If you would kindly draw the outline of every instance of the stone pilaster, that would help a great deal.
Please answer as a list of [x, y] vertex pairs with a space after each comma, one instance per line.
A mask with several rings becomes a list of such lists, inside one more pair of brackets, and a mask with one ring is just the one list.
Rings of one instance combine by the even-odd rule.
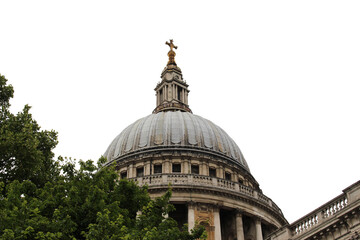
[[222, 166], [218, 166], [216, 173], [217, 173], [217, 177], [220, 178], [224, 178], [224, 171]]
[[165, 99], [168, 100], [169, 100], [168, 95], [168, 86], [166, 85], [165, 84], [164, 89]]
[[189, 166], [189, 161], [186, 159], [187, 160], [183, 159], [182, 162], [182, 166], [183, 164], [182, 169], [184, 174], [186, 174], [190, 173]]
[[245, 240], [244, 233], [243, 224], [242, 215], [240, 211], [237, 211], [236, 214], [236, 226], [237, 240]]
[[206, 168], [205, 170], [206, 166], [204, 162], [200, 162], [199, 167], [199, 174], [202, 175], [206, 175]]
[[172, 92], [173, 90], [172, 98], [175, 99], [176, 97], [176, 89], [175, 84], [172, 84]]
[[259, 219], [255, 219], [255, 223], [256, 235], [256, 240], [263, 240], [262, 231], [261, 224], [261, 220]]
[[132, 163], [131, 163], [128, 168], [128, 178], [130, 178], [135, 177], [133, 173], [134, 171], [134, 167]]
[[146, 161], [144, 165], [144, 175], [151, 175], [151, 170], [150, 161]]
[[164, 162], [164, 171], [162, 172], [166, 173], [170, 173], [170, 163], [168, 159], [165, 159]]
[[189, 231], [194, 228], [195, 224], [195, 207], [193, 202], [189, 202], [187, 208], [188, 206], [188, 229]]
[[217, 240], [221, 240], [221, 230], [220, 213], [220, 209], [217, 207], [215, 207], [214, 210], [214, 218], [215, 234], [215, 239]]

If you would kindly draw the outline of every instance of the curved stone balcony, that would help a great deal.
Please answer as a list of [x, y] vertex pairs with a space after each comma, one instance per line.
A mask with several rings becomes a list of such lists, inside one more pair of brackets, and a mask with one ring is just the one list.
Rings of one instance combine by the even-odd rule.
[[203, 188], [210, 188], [214, 191], [225, 192], [235, 195], [240, 195], [245, 198], [256, 202], [281, 215], [283, 215], [281, 209], [269, 198], [260, 192], [250, 187], [228, 180], [220, 178], [202, 175], [194, 174], [172, 173], [164, 173], [160, 174], [157, 174], [140, 177], [130, 178], [130, 180], [136, 181], [140, 186], [144, 185], [148, 185], [150, 190], [153, 188], [168, 188], [170, 183], [173, 188], [184, 187], [190, 187], [194, 189]]

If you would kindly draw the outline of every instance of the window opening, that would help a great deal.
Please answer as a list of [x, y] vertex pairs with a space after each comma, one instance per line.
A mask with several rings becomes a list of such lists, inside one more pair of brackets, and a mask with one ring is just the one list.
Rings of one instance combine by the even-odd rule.
[[225, 179], [231, 181], [231, 174], [229, 172], [225, 172]]
[[214, 168], [209, 168], [209, 176], [212, 177], [216, 177], [216, 169]]
[[120, 173], [120, 178], [122, 179], [126, 179], [127, 177], [127, 171], [124, 171]]
[[158, 165], [154, 165], [154, 174], [162, 173], [162, 165], [160, 164], [156, 164]]
[[172, 164], [172, 172], [175, 173], [180, 173], [181, 171], [181, 164]]
[[179, 87], [176, 89], [178, 90], [177, 94], [179, 102], [180, 100], [181, 102], [181, 97], [182, 89], [183, 88]]
[[136, 171], [136, 175], [137, 177], [141, 177], [144, 176], [144, 169], [142, 166], [141, 168], [137, 168]]
[[163, 100], [163, 89], [161, 89], [159, 90], [160, 98], [160, 104]]
[[191, 165], [191, 173], [194, 174], [199, 174], [199, 165]]

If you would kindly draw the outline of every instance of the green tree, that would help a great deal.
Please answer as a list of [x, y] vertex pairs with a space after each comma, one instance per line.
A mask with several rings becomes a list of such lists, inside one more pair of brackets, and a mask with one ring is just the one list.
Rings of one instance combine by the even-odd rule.
[[171, 196], [170, 190], [161, 197], [154, 200], [150, 199], [146, 186], [139, 187], [134, 181], [120, 180], [114, 166], [103, 167], [106, 159], [100, 158], [96, 166], [91, 160], [79, 162], [80, 167], [76, 167], [75, 160], [60, 158], [54, 161], [52, 149], [57, 145], [57, 134], [53, 131], [42, 131], [29, 112], [30, 106], [25, 106], [23, 111], [14, 116], [9, 110], [10, 100], [13, 96], [13, 89], [11, 85], [6, 85], [7, 81], [4, 77], [0, 75], [0, 102], [1, 106], [0, 121], [0, 239], [65, 239], [105, 239], [150, 240], [154, 239], [181, 240], [205, 239], [206, 235], [203, 227], [197, 226], [190, 234], [185, 227], [181, 232], [173, 219], [164, 217], [175, 208], [168, 202]]
[[10, 100], [13, 96], [14, 91], [12, 86], [6, 84], [7, 80], [4, 76], [0, 75], [0, 102], [1, 106], [0, 121], [0, 180], [6, 184], [14, 180], [30, 180], [37, 185], [44, 185], [52, 176], [59, 174], [53, 171], [57, 169], [53, 160], [54, 155], [52, 151], [58, 143], [57, 138], [57, 133], [54, 131], [43, 131], [34, 119], [30, 113], [30, 106], [26, 105], [23, 110], [15, 115], [9, 111], [10, 104]]
[[46, 183], [44, 187], [39, 187], [27, 180], [22, 182], [16, 180], [7, 185], [4, 194], [0, 196], [0, 236], [4, 239], [101, 239], [123, 239], [140, 240], [144, 239], [153, 240], [176, 240], [180, 239], [191, 240], [206, 237], [203, 227], [197, 227], [190, 233], [185, 228], [182, 232], [173, 219], [164, 217], [175, 208], [169, 202], [171, 195], [170, 190], [160, 198], [151, 200], [148, 194], [146, 186], [139, 187], [134, 181], [120, 180], [113, 166], [102, 168], [105, 159], [101, 158], [96, 166], [92, 161], [80, 162], [80, 169], [76, 169], [74, 161], [61, 160], [61, 169], [63, 173], [57, 177], [55, 181]]

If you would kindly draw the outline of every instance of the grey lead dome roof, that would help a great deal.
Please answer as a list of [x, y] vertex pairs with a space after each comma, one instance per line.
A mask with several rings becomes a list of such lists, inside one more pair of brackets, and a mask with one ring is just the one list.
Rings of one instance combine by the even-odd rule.
[[135, 151], [166, 147], [182, 147], [188, 149], [198, 149], [204, 151], [216, 153], [226, 156], [238, 162], [243, 167], [250, 172], [249, 168], [237, 144], [229, 136], [224, 130], [210, 121], [199, 116], [186, 112], [177, 111], [173, 112], [168, 111], [149, 115], [136, 121], [123, 130], [112, 142], [106, 151], [104, 155], [110, 161], [120, 158]]

